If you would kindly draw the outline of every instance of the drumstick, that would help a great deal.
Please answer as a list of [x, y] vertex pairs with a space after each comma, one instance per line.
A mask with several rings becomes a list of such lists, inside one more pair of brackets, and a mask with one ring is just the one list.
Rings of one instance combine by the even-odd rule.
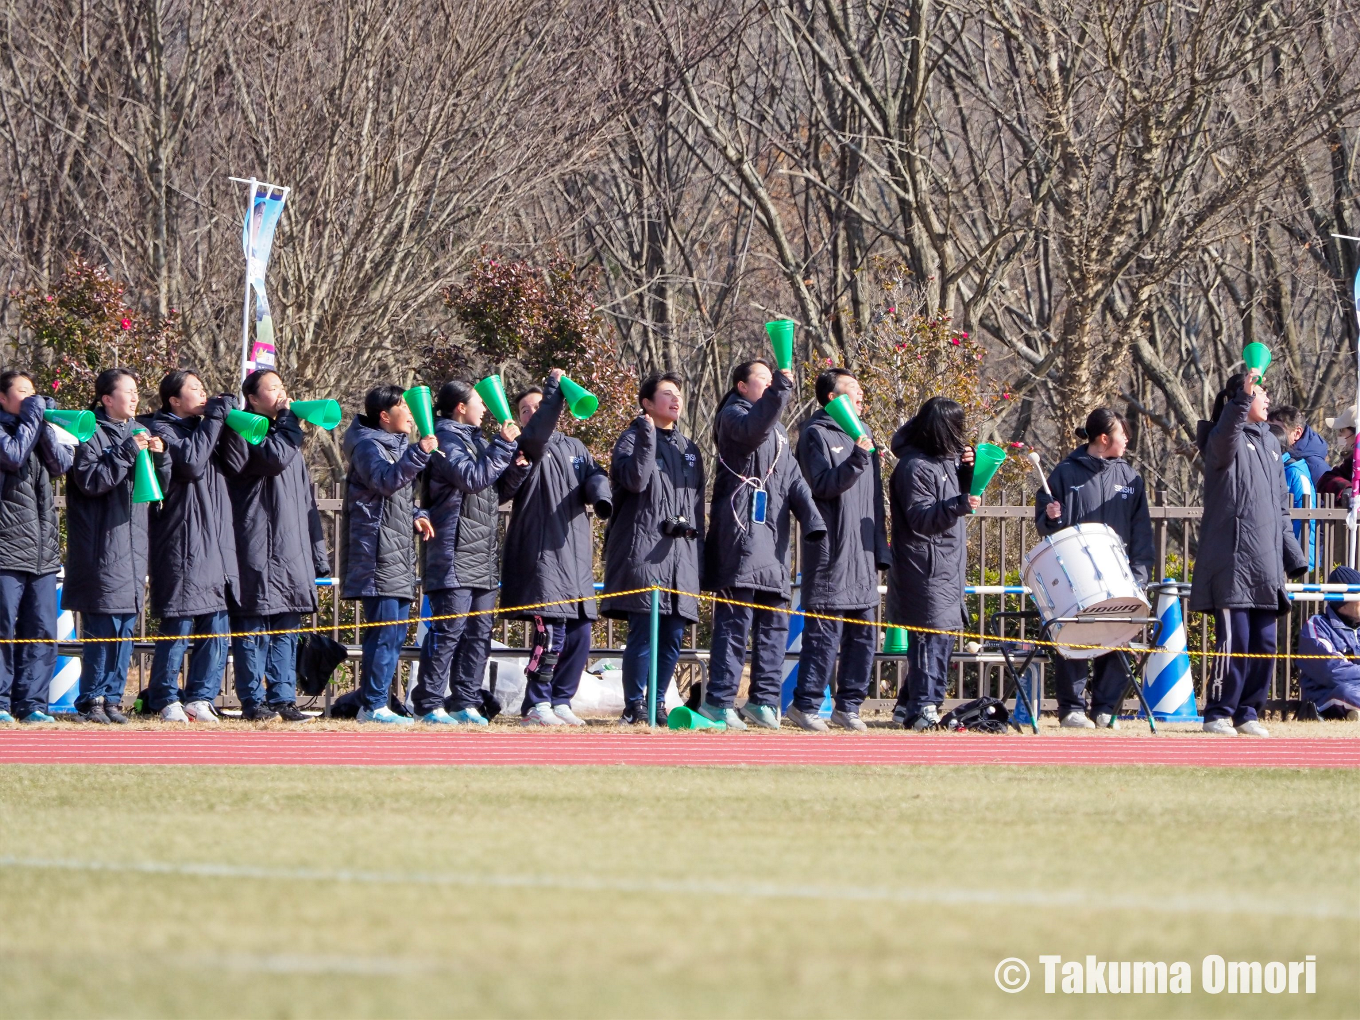
[[1052, 500], [1053, 496], [1042, 468], [1040, 458], [1037, 452], [1030, 451], [1026, 456], [1038, 474], [1044, 491]]

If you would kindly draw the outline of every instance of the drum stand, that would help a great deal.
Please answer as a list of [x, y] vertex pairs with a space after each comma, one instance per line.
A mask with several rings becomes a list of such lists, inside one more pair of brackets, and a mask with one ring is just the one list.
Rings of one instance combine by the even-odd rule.
[[[1082, 622], [1083, 617], [1059, 617], [1045, 622], [1038, 611], [1022, 611], [1001, 611], [993, 613], [988, 617], [991, 630], [998, 642], [1006, 670], [1016, 687], [1016, 695], [1029, 710], [1033, 734], [1038, 734], [1037, 720], [1038, 708], [1031, 703], [1027, 685], [1021, 680], [1039, 651], [1039, 644], [1030, 643], [1024, 658], [1017, 666], [1011, 655], [1010, 646], [1014, 642], [1003, 640], [1003, 623], [1008, 618], [1035, 622], [1040, 625], [1043, 642], [1051, 642], [1051, 628], [1060, 624]], [[1132, 687], [1148, 721], [1152, 733], [1157, 734], [1154, 716], [1128, 657], [1128, 650], [1116, 650], [1128, 682], [1116, 704], [1121, 706], [1128, 692], [1128, 685]], [[1134, 617], [1101, 617], [1102, 621], [1116, 623], [1141, 623], [1156, 626], [1158, 621], [1154, 618]], [[1149, 653], [1143, 652], [1137, 667], [1140, 672]], [[1007, 696], [1006, 683], [1003, 677], [1001, 700], [1005, 701]], [[1118, 715], [1117, 709], [1111, 720], [1111, 728]]]

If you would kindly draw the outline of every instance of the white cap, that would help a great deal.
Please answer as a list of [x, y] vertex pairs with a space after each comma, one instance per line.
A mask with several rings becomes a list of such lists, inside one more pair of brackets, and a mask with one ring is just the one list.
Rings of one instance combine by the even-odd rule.
[[1346, 429], [1344, 428], [1356, 429], [1357, 410], [1355, 405], [1352, 405], [1336, 417], [1325, 418], [1325, 423], [1328, 428], [1336, 430]]

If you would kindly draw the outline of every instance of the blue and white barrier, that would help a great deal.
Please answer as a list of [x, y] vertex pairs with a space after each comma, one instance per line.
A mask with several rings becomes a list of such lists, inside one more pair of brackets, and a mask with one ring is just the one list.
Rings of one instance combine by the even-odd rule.
[[[48, 712], [54, 714], [72, 714], [76, 712], [75, 702], [78, 695], [78, 684], [81, 668], [80, 657], [58, 656], [50, 683], [48, 694]], [[74, 613], [62, 610], [61, 604], [64, 576], [64, 570], [57, 574], [56, 595], [58, 615], [57, 622], [57, 638], [59, 642], [70, 642], [77, 638]]]
[[1160, 624], [1156, 643], [1166, 651], [1158, 651], [1148, 657], [1143, 674], [1143, 692], [1156, 720], [1178, 722], [1203, 721], [1196, 709], [1189, 657], [1186, 653], [1186, 635], [1180, 598], [1170, 592], [1163, 592], [1157, 598], [1156, 615]]

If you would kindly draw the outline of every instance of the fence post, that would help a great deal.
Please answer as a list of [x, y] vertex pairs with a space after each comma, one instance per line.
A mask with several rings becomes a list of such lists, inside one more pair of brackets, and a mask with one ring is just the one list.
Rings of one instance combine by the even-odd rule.
[[655, 729], [657, 716], [658, 678], [659, 606], [659, 587], [653, 586], [651, 593], [650, 616], [650, 631], [648, 689], [648, 705], [649, 727]]

